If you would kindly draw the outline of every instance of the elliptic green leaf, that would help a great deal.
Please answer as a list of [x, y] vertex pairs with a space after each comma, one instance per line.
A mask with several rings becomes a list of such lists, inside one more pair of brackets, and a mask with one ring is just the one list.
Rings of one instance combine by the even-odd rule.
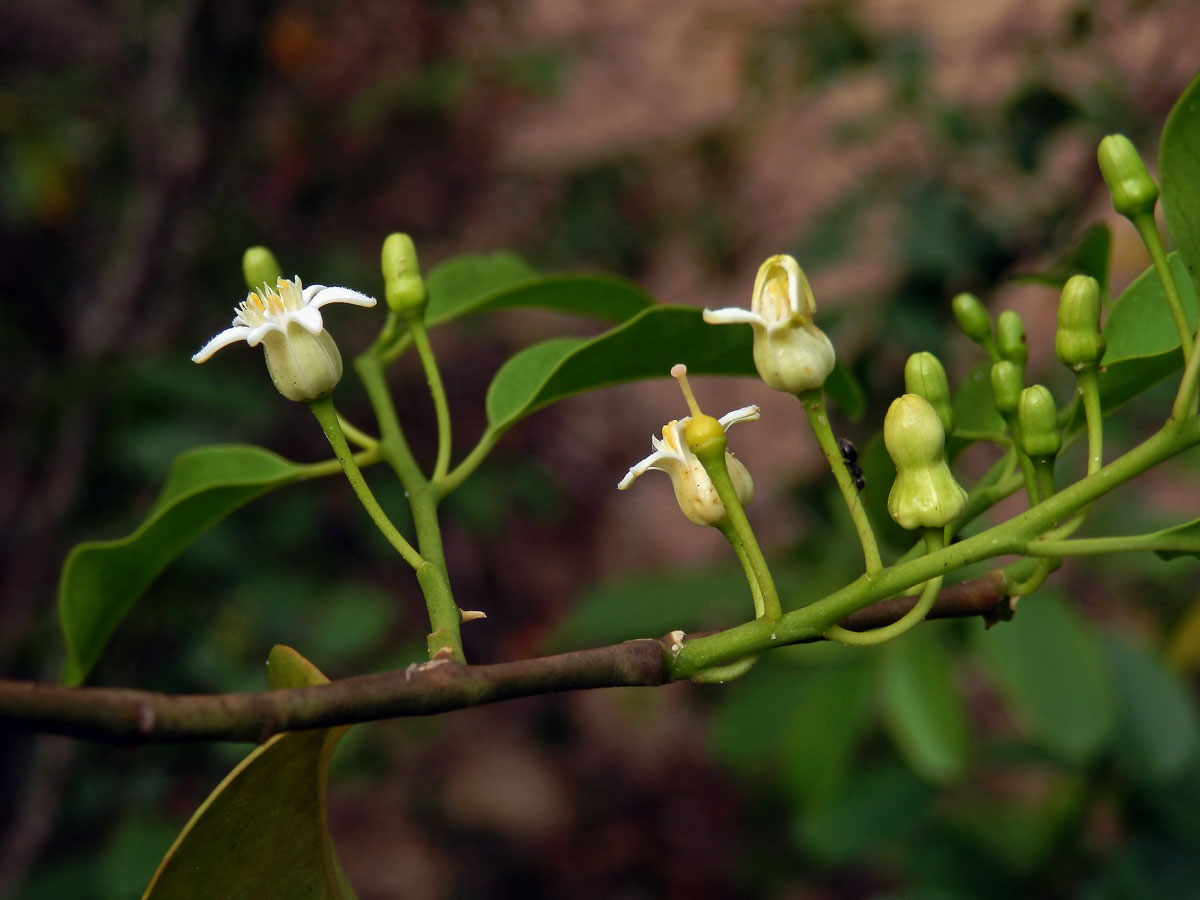
[[1117, 758], [1131, 773], [1145, 782], [1163, 783], [1177, 777], [1200, 756], [1200, 728], [1190, 691], [1154, 657], [1109, 635], [1104, 645], [1118, 699], [1120, 719], [1115, 749]]
[[624, 321], [652, 304], [652, 299], [632, 282], [615, 276], [596, 274], [569, 274], [542, 276], [517, 256], [505, 252], [482, 256], [470, 255], [453, 258], [433, 268], [427, 278], [428, 302], [425, 322], [432, 327], [471, 313], [503, 308], [536, 307], [619, 322]]
[[[1151, 267], [1129, 285], [1115, 304], [1103, 327], [1107, 347], [1099, 377], [1102, 405], [1105, 411], [1109, 411], [1183, 367], [1179, 339], [1161, 284]], [[1178, 254], [1171, 253], [1169, 259], [1190, 326], [1194, 331], [1197, 321], [1197, 297], [1195, 288]]]
[[1159, 166], [1160, 192], [1167, 227], [1175, 246], [1191, 275], [1189, 282], [1194, 286], [1200, 283], [1200, 76], [1197, 76], [1179, 98], [1165, 124], [1160, 144], [1160, 162]]
[[966, 772], [969, 752], [967, 717], [955, 683], [954, 671], [948, 654], [939, 643], [923, 634], [911, 634], [903, 639], [891, 642], [883, 652], [878, 672], [878, 687], [884, 721], [891, 736], [901, 754], [916, 773], [934, 782], [945, 783], [961, 779]]
[[1156, 555], [1165, 560], [1169, 560], [1186, 555], [1200, 557], [1200, 518], [1190, 522], [1156, 532], [1151, 538], [1156, 545], [1169, 547], [1169, 549], [1159, 549], [1155, 550]]
[[[953, 404], [955, 416], [955, 432], [994, 435], [1002, 438], [1007, 435], [1005, 422], [995, 407], [990, 378], [991, 363], [981, 363], [971, 369], [963, 379], [954, 397]], [[947, 455], [952, 459], [973, 441], [950, 434], [947, 439]]]
[[703, 322], [701, 309], [681, 306], [654, 306], [595, 338], [559, 338], [531, 346], [508, 360], [496, 375], [487, 393], [486, 406], [490, 430], [503, 430], [533, 411], [570, 395], [622, 382], [667, 376], [674, 363], [685, 363], [693, 375], [755, 375], [750, 329], [711, 326]]
[[[346, 727], [279, 734], [255, 749], [229, 774], [197, 810], [159, 866], [142, 900], [191, 900], [216, 896], [230, 900], [352, 900], [355, 896], [340, 867], [326, 824], [326, 791], [329, 760]], [[272, 690], [323, 684], [329, 680], [291, 647], [274, 646], [268, 659], [268, 682]]]
[[1072, 764], [1081, 764], [1093, 758], [1112, 736], [1116, 722], [1116, 712], [1109, 675], [1096, 634], [1071, 607], [1046, 592], [1021, 600], [1014, 621], [978, 634], [977, 646], [996, 677], [997, 684], [1019, 719], [1024, 721], [1039, 744]]
[[59, 617], [68, 655], [61, 680], [68, 685], [79, 685], [95, 663], [112, 632], [140, 596], [171, 561], [212, 526], [244, 504], [271, 489], [308, 475], [313, 467], [297, 465], [269, 451], [251, 445], [216, 445], [187, 451], [175, 459], [160, 496], [139, 528], [124, 539], [81, 543], [70, 552], [61, 573], [58, 598]]

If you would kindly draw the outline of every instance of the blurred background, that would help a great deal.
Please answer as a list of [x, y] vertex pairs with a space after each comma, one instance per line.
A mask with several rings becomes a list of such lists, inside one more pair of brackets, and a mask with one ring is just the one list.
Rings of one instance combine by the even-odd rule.
[[[918, 348], [939, 352], [955, 379], [978, 360], [949, 317], [949, 298], [962, 289], [1025, 315], [1033, 375], [1068, 397], [1070, 381], [1051, 364], [1055, 292], [1012, 276], [1050, 268], [1097, 221], [1112, 226], [1112, 295], [1147, 265], [1132, 230], [1113, 215], [1093, 157], [1100, 136], [1120, 129], [1154, 158], [1161, 122], [1200, 64], [1200, 7], [1188, 0], [980, 0], [971, 4], [926, 2], [365, 0], [356, 3], [43, 0], [0, 7], [0, 444], [0, 674], [53, 680], [63, 659], [53, 607], [58, 566], [76, 541], [127, 534], [147, 511], [175, 454], [199, 443], [254, 442], [304, 462], [329, 455], [307, 411], [277, 396], [256, 352], [234, 347], [201, 369], [188, 361], [243, 297], [239, 255], [251, 243], [272, 246], [286, 274], [381, 294], [377, 248], [391, 230], [413, 235], [425, 270], [456, 253], [513, 250], [541, 269], [619, 272], [665, 302], [743, 306], [764, 257], [790, 251], [810, 273], [824, 326], [869, 395], [867, 415], [834, 427], [864, 444], [902, 384], [903, 359]], [[360, 900], [396, 897], [770, 898], [1179, 897], [1200, 895], [1200, 746], [1195, 719], [1195, 563], [1139, 556], [1066, 567], [1015, 622], [984, 634], [981, 622], [932, 624], [890, 650], [800, 647], [773, 654], [736, 685], [566, 695], [353, 729], [334, 760], [330, 826]], [[681, 519], [664, 477], [618, 495], [614, 486], [682, 401], [667, 379], [574, 398], [529, 419], [445, 508], [447, 552], [459, 605], [490, 615], [466, 630], [468, 657], [482, 663], [737, 620], [748, 601], [718, 537]], [[289, 643], [335, 679], [419, 659], [425, 627], [419, 591], [338, 480], [277, 491], [214, 529], [161, 578], [116, 633], [91, 682], [172, 691], [257, 690], [271, 644]], [[112, 748], [0, 733], [0, 897], [105, 899], [137, 896], [187, 817], [247, 749], [243, 746]], [[751, 516], [795, 603], [853, 578], [861, 563], [795, 405], [752, 381], [697, 380], [701, 403], [714, 412], [759, 402], [766, 421], [738, 429], [733, 440], [759, 487]], [[528, 310], [467, 320], [434, 332], [462, 453], [484, 427], [482, 398], [494, 370], [522, 345], [589, 325]], [[1163, 525], [1195, 516], [1200, 480], [1195, 459], [1141, 481], [1136, 498], [1097, 507], [1096, 529]], [[414, 447], [432, 458], [432, 416], [420, 370], [405, 359], [392, 380]], [[367, 346], [380, 318], [333, 309], [328, 318], [345, 355]], [[1114, 451], [1160, 420], [1170, 393], [1130, 409], [1108, 436]], [[339, 408], [370, 431], [370, 413], [350, 373], [338, 391]], [[398, 487], [372, 477], [388, 509], [402, 509]]]

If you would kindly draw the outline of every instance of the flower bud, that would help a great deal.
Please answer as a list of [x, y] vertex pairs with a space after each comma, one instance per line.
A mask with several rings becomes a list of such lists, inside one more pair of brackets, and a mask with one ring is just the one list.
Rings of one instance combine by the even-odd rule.
[[330, 393], [342, 378], [343, 364], [337, 345], [329, 332], [324, 330], [315, 336], [293, 321], [286, 326], [286, 334], [278, 331], [269, 332], [262, 340], [267, 368], [276, 387], [285, 398], [295, 401], [307, 402], [322, 398]]
[[1044, 385], [1034, 385], [1021, 391], [1019, 401], [1018, 418], [1020, 425], [1020, 440], [1022, 452], [1034, 459], [1054, 458], [1061, 448], [1062, 440], [1057, 421], [1057, 412], [1053, 398], [1049, 390]]
[[247, 249], [244, 254], [242, 264], [244, 278], [248, 289], [253, 291], [268, 286], [274, 286], [282, 276], [278, 261], [266, 246], [255, 246]]
[[945, 460], [944, 451], [945, 434], [936, 411], [923, 397], [909, 393], [893, 401], [884, 419], [884, 443], [897, 471], [887, 504], [889, 513], [896, 522], [906, 529], [945, 527], [961, 515], [965, 507], [967, 494], [954, 478]]
[[947, 377], [944, 368], [936, 356], [928, 352], [911, 354], [906, 363], [904, 372], [906, 392], [919, 395], [925, 399], [936, 411], [946, 433], [952, 432], [954, 427], [954, 414]]
[[794, 258], [786, 255], [775, 255], [766, 260], [758, 271], [749, 310], [734, 308], [704, 311], [704, 321], [713, 324], [747, 323], [752, 326], [754, 336], [753, 357], [760, 376], [767, 385], [778, 390], [799, 394], [821, 388], [835, 365], [834, 349], [828, 338], [814, 323], [815, 301], [809, 282]]
[[991, 369], [991, 384], [995, 408], [1005, 417], [1016, 413], [1018, 408], [1020, 395], [1023, 387], [1023, 378], [1021, 370], [1014, 362], [1004, 360], [993, 365]]
[[393, 233], [384, 240], [381, 256], [381, 262], [385, 285], [385, 298], [390, 309], [402, 317], [408, 318], [422, 315], [427, 302], [426, 285], [421, 275], [415, 247], [410, 237], [403, 233]]
[[961, 329], [969, 338], [977, 343], [982, 343], [991, 338], [992, 334], [992, 325], [990, 317], [982, 303], [972, 294], [964, 292], [954, 297], [952, 304], [953, 313]]
[[1011, 310], [1006, 310], [1000, 314], [997, 320], [997, 346], [1001, 359], [1013, 362], [1023, 369], [1028, 357], [1025, 331], [1022, 319], [1019, 314]]
[[1097, 154], [1101, 172], [1110, 192], [1114, 209], [1122, 215], [1128, 218], [1150, 212], [1154, 209], [1159, 193], [1158, 188], [1134, 145], [1123, 134], [1108, 135], [1100, 141]]
[[1066, 283], [1063, 289], [1058, 310], [1055, 344], [1056, 355], [1063, 364], [1077, 371], [1098, 364], [1105, 351], [1105, 339], [1100, 327], [1100, 293], [1098, 284], [1095, 279], [1084, 275], [1074, 275]]

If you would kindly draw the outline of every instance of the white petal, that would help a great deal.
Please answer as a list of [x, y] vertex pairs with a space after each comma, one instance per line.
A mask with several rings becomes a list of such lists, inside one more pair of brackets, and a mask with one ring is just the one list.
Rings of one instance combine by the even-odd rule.
[[703, 320], [710, 324], [728, 324], [745, 323], [754, 325], [769, 326], [767, 320], [758, 313], [738, 307], [733, 307], [715, 310], [704, 309], [703, 314]]
[[202, 363], [208, 360], [217, 351], [231, 344], [248, 339], [251, 329], [243, 324], [225, 330], [214, 337], [192, 357], [192, 362]]
[[288, 312], [285, 316], [285, 322], [295, 322], [311, 334], [318, 335], [324, 330], [322, 314], [316, 307], [311, 305], [302, 307], [298, 310]]
[[727, 413], [718, 420], [723, 429], [727, 430], [732, 424], [745, 421], [754, 421], [760, 419], [760, 411], [758, 405], [749, 405]]
[[248, 345], [255, 348], [267, 335], [274, 331], [286, 335], [286, 329], [275, 321], [268, 321], [250, 330], [246, 338]]
[[675, 453], [656, 451], [632, 467], [618, 485], [618, 490], [626, 490], [639, 477], [651, 468], [655, 468], [670, 474], [670, 469], [662, 464], [668, 464], [672, 466], [683, 466], [684, 464]]
[[374, 307], [378, 301], [374, 298], [348, 288], [337, 287], [311, 286], [304, 290], [304, 298], [309, 307], [318, 308], [329, 303], [337, 302], [350, 304], [363, 307]]

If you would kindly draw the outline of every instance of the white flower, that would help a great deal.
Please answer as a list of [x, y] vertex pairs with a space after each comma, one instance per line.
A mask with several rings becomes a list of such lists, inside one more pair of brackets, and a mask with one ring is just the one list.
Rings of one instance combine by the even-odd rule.
[[263, 344], [267, 365], [273, 381], [282, 395], [291, 400], [310, 401], [327, 395], [340, 380], [343, 369], [341, 357], [335, 342], [324, 328], [320, 307], [329, 303], [341, 302], [364, 307], [375, 306], [375, 299], [347, 288], [314, 285], [304, 288], [298, 278], [291, 280], [279, 278], [274, 288], [265, 285], [248, 294], [246, 299], [236, 308], [232, 326], [211, 339], [191, 360], [202, 364], [220, 349], [243, 340], [251, 347]]
[[[688, 519], [698, 525], [717, 525], [725, 520], [726, 510], [701, 462], [688, 446], [683, 435], [691, 417], [673, 420], [662, 428], [662, 439], [652, 437], [653, 453], [630, 469], [617, 488], [624, 491], [641, 475], [651, 469], [663, 470], [670, 476], [680, 508]], [[754, 491], [753, 482], [745, 466], [730, 454], [726, 452], [725, 461], [738, 498], [744, 506], [751, 502]], [[718, 420], [725, 431], [736, 422], [758, 420], [759, 407], [752, 405], [732, 411]]]
[[754, 331], [754, 360], [760, 376], [767, 385], [775, 389], [797, 394], [816, 389], [823, 385], [834, 366], [834, 349], [827, 336], [814, 324], [815, 300], [806, 276], [791, 255], [775, 255], [766, 260], [759, 269], [753, 291], [750, 311], [736, 307], [717, 310], [705, 310], [702, 317], [710, 324], [749, 323]]

